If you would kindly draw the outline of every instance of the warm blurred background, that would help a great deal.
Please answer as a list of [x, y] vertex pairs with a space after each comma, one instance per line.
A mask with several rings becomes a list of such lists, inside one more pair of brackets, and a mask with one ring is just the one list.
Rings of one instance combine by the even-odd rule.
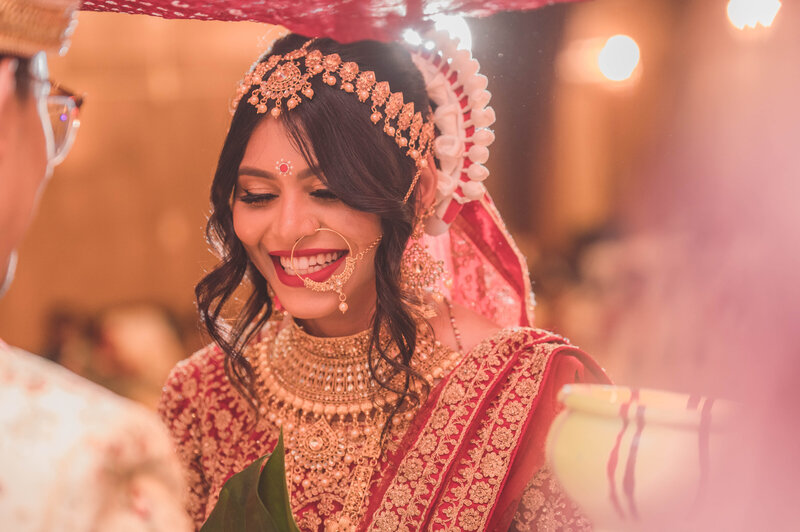
[[[771, 328], [798, 317], [792, 311], [797, 241], [799, 150], [795, 147], [800, 116], [800, 14], [797, 3], [772, 0], [597, 0], [467, 21], [475, 54], [489, 78], [497, 120], [487, 185], [528, 258], [535, 283], [538, 326], [558, 330], [598, 358], [618, 382], [733, 396], [755, 376], [747, 365], [761, 359], [778, 376], [793, 368], [769, 363], [784, 346]], [[229, 118], [228, 104], [239, 78], [278, 31], [260, 24], [164, 20], [148, 17], [84, 12], [68, 56], [51, 60], [53, 77], [72, 89], [88, 93], [74, 150], [57, 171], [21, 251], [18, 279], [0, 305], [0, 336], [10, 343], [46, 355], [116, 391], [153, 405], [169, 366], [204, 343], [193, 306], [193, 286], [213, 260], [203, 240], [208, 189]]]

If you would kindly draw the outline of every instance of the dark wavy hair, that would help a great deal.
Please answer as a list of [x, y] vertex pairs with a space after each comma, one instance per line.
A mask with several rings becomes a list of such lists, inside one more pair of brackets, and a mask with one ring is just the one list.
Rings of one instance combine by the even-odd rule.
[[[370, 121], [371, 108], [353, 95], [323, 83], [319, 75], [311, 78], [314, 97], [280, 116], [286, 130], [309, 164], [319, 168], [328, 188], [346, 204], [358, 210], [375, 214], [380, 218], [383, 235], [375, 255], [377, 302], [372, 324], [369, 360], [372, 376], [381, 386], [398, 394], [384, 429], [406, 400], [417, 405], [422, 399], [410, 386], [415, 379], [426, 390], [429, 383], [409, 366], [417, 341], [416, 320], [399, 285], [401, 257], [412, 231], [416, 193], [404, 204], [403, 199], [412, 182], [416, 165], [382, 129], [382, 124], [375, 125]], [[273, 310], [266, 281], [251, 261], [234, 231], [231, 202], [240, 164], [252, 132], [260, 120], [271, 119], [269, 113], [257, 114], [254, 107], [246, 102], [247, 93], [236, 110], [221, 153], [211, 189], [212, 212], [206, 228], [207, 240], [222, 260], [196, 286], [195, 292], [201, 319], [212, 338], [226, 354], [226, 372], [231, 382], [257, 412], [260, 401], [255, 389], [254, 369], [243, 354], [247, 345], [269, 319]], [[422, 75], [414, 65], [408, 52], [398, 45], [369, 41], [341, 44], [329, 39], [317, 39], [310, 45], [309, 50], [319, 49], [323, 54], [339, 53], [343, 61], [355, 61], [362, 70], [373, 70], [380, 81], [388, 81], [393, 92], [402, 91], [406, 102], [413, 102], [416, 110], [428, 109], [430, 105]], [[292, 33], [275, 42], [271, 50], [258, 60], [263, 63], [270, 55], [287, 53], [300, 47], [309, 39]], [[225, 319], [230, 307], [236, 307], [234, 294], [245, 279], [249, 293], [232, 322]], [[381, 361], [394, 369], [379, 377], [376, 370]], [[400, 354], [392, 353], [385, 343], [389, 338]], [[392, 384], [398, 374], [402, 375], [400, 388]]]

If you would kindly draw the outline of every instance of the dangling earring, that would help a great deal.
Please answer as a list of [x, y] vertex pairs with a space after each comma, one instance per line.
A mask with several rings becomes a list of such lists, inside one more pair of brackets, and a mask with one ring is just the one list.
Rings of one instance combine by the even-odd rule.
[[325, 231], [331, 232], [342, 238], [348, 247], [348, 254], [345, 259], [345, 266], [343, 271], [330, 277], [329, 279], [323, 282], [314, 281], [297, 273], [294, 261], [294, 253], [296, 248], [300, 241], [308, 235], [304, 235], [296, 240], [291, 250], [290, 257], [290, 263], [295, 275], [303, 281], [305, 287], [317, 292], [334, 292], [338, 294], [340, 312], [344, 314], [348, 309], [348, 305], [346, 302], [346, 296], [343, 291], [343, 287], [354, 271], [356, 263], [360, 260], [381, 241], [381, 237], [379, 237], [354, 257], [352, 255], [352, 248], [348, 240], [339, 232], [329, 228], [323, 227], [319, 227], [314, 232]]
[[431, 296], [436, 303], [442, 301], [443, 297], [437, 286], [439, 280], [443, 277], [445, 270], [443, 261], [434, 259], [427, 249], [427, 244], [422, 243], [425, 220], [433, 214], [435, 208], [431, 207], [415, 222], [414, 228], [407, 247], [403, 254], [401, 266], [401, 289], [411, 302], [422, 314], [426, 318], [430, 318], [436, 315], [435, 309], [426, 303], [427, 295]]
[[265, 280], [267, 289], [267, 294], [272, 302], [273, 314], [283, 312], [284, 309], [271, 285]]

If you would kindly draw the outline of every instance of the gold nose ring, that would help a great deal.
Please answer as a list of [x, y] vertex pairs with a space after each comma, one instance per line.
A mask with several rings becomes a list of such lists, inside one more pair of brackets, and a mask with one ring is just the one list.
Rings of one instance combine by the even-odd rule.
[[367, 247], [361, 251], [353, 258], [352, 247], [349, 241], [339, 232], [330, 228], [324, 227], [319, 227], [313, 232], [326, 231], [331, 232], [339, 236], [346, 244], [348, 248], [348, 254], [345, 260], [345, 265], [343, 271], [332, 276], [327, 280], [323, 282], [319, 282], [300, 275], [295, 267], [294, 254], [297, 247], [301, 240], [309, 235], [303, 235], [296, 240], [290, 252], [290, 263], [295, 276], [301, 279], [305, 287], [317, 292], [334, 292], [338, 294], [339, 302], [338, 308], [343, 314], [347, 312], [348, 308], [346, 301], [346, 295], [343, 291], [344, 286], [354, 272], [356, 263], [360, 260], [381, 241], [380, 236]]

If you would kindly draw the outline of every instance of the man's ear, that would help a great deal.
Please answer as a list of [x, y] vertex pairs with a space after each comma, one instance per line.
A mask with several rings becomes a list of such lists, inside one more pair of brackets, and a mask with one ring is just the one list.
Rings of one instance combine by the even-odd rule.
[[438, 178], [437, 170], [434, 157], [430, 152], [427, 156], [428, 165], [422, 169], [417, 186], [417, 203], [416, 207], [417, 215], [421, 215], [434, 203], [436, 195]]

